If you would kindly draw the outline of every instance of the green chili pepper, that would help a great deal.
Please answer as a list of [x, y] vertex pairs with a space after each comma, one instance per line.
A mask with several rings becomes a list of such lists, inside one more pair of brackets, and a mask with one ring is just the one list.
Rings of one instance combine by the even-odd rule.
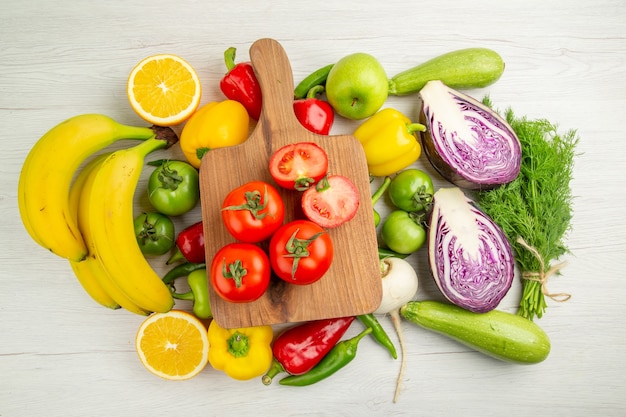
[[[207, 319], [212, 317], [212, 313], [208, 290], [208, 280], [207, 273], [205, 268], [197, 267], [188, 272], [187, 281], [190, 291], [183, 293], [178, 293], [171, 283], [172, 279], [169, 284], [172, 294], [175, 299], [188, 300], [193, 302], [193, 312], [195, 316], [201, 319]], [[191, 264], [197, 266], [201, 264]], [[183, 265], [180, 265], [174, 269], [178, 268]]]
[[357, 349], [359, 341], [366, 335], [372, 332], [372, 328], [368, 327], [354, 338], [338, 342], [320, 362], [307, 373], [300, 375], [290, 375], [280, 380], [278, 384], [292, 386], [305, 386], [310, 385], [325, 379], [344, 367], [356, 357]]
[[397, 354], [395, 346], [390, 338], [382, 326], [373, 314], [369, 313], [371, 314], [360, 315], [356, 317], [366, 326], [372, 329], [372, 335], [376, 341], [388, 350], [393, 358], [397, 360]]
[[[383, 196], [393, 180], [388, 176], [386, 176], [381, 184], [377, 190], [373, 194], [371, 199], [372, 203], [373, 207], [379, 199]], [[374, 208], [373, 212], [374, 214], [374, 222], [376, 228], [379, 224], [381, 219], [379, 214]]]
[[165, 276], [162, 279], [163, 282], [168, 285], [172, 283], [177, 278], [189, 275], [192, 272], [198, 269], [204, 269], [207, 265], [204, 263], [197, 263], [187, 262], [176, 266], [167, 272]]
[[316, 70], [312, 73], [306, 77], [295, 87], [294, 92], [294, 99], [302, 99], [306, 97], [310, 89], [316, 86], [320, 85], [324, 86], [329, 73], [332, 68], [335, 64], [330, 64]]
[[206, 269], [198, 269], [193, 271], [188, 275], [187, 280], [189, 286], [194, 297], [193, 306], [193, 312], [198, 318], [207, 319], [212, 317], [212, 312], [210, 304], [208, 289], [208, 279]]
[[396, 252], [389, 249], [379, 247], [378, 250], [379, 259], [383, 259], [391, 257], [395, 257], [404, 259], [409, 255], [405, 254], [401, 254]]

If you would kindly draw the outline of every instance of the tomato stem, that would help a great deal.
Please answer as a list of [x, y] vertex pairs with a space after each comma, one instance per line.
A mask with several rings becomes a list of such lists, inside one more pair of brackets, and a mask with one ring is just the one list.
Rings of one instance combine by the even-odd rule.
[[247, 273], [247, 269], [243, 267], [243, 264], [241, 260], [238, 259], [229, 265], [228, 266], [224, 260], [222, 271], [222, 275], [228, 279], [233, 279], [237, 288], [241, 288], [243, 278]]
[[299, 260], [304, 257], [307, 257], [311, 254], [308, 250], [308, 246], [316, 239], [325, 232], [320, 232], [305, 240], [296, 238], [296, 236], [300, 229], [298, 227], [290, 237], [286, 244], [285, 248], [287, 252], [286, 257], [292, 257], [294, 258], [291, 275], [293, 280], [295, 280], [295, 276], [297, 269]]
[[262, 199], [261, 194], [259, 190], [247, 191], [244, 194], [246, 202], [240, 205], [236, 205], [228, 206], [221, 209], [223, 210], [248, 210], [252, 214], [255, 219], [259, 220], [264, 218], [268, 213], [264, 213], [260, 214], [259, 212], [265, 209], [268, 201], [267, 196], [267, 187], [265, 187], [265, 193]]
[[158, 178], [161, 184], [161, 188], [171, 190], [175, 190], [178, 188], [179, 184], [183, 182], [183, 177], [179, 174], [177, 170], [171, 169], [169, 161], [164, 161], [162, 165], [162, 170], [158, 174]]
[[316, 191], [321, 192], [326, 190], [330, 188], [330, 184], [327, 177], [323, 177], [316, 185]]
[[294, 188], [298, 191], [304, 191], [308, 189], [311, 185], [315, 183], [314, 179], [310, 177], [301, 177], [296, 180], [294, 184]]

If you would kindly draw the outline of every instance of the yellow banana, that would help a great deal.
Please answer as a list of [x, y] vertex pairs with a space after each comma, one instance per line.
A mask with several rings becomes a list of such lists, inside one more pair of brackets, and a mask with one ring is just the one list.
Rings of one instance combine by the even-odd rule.
[[101, 164], [112, 152], [107, 152], [93, 157], [90, 161], [86, 163], [82, 169], [79, 169], [75, 179], [71, 186], [68, 198], [68, 204], [69, 212], [79, 228], [81, 235], [84, 234], [79, 225], [80, 207], [80, 201], [82, 196], [89, 191], [89, 186], [93, 181], [92, 179], [94, 172]]
[[119, 309], [120, 305], [108, 294], [100, 284], [92, 268], [92, 267], [96, 261], [89, 257], [82, 261], [69, 261], [71, 268], [80, 284], [90, 297], [99, 304], [110, 309]]
[[92, 237], [95, 250], [99, 255], [102, 264], [118, 287], [136, 304], [145, 310], [164, 313], [170, 310], [174, 303], [171, 292], [147, 261], [140, 249], [134, 233], [133, 218], [133, 205], [135, 190], [141, 174], [145, 158], [151, 152], [166, 146], [166, 141], [152, 138], [130, 148], [118, 150], [111, 154], [102, 164], [95, 175], [92, 192], [89, 201], [88, 228]]
[[18, 204], [21, 217], [27, 231], [37, 243], [61, 257], [76, 261], [84, 259], [87, 254], [86, 247], [73, 218], [69, 215], [68, 196], [74, 174], [81, 164], [92, 154], [121, 139], [134, 139], [143, 140], [156, 136], [152, 128], [128, 126], [118, 123], [109, 117], [97, 114], [85, 114], [70, 118], [54, 127], [41, 137], [31, 149], [24, 162], [18, 184]]
[[[70, 261], [73, 267], [87, 269], [87, 272], [74, 270], [77, 276], [81, 279], [80, 273], [90, 277], [97, 282], [97, 285], [117, 304], [123, 308], [133, 313], [144, 316], [148, 315], [150, 311], [145, 310], [136, 305], [117, 285], [102, 265], [99, 254], [93, 243], [92, 233], [89, 224], [89, 219], [91, 211], [90, 204], [91, 197], [94, 190], [93, 186], [95, 177], [103, 162], [112, 153], [108, 153], [96, 157], [80, 172], [70, 193], [70, 207], [77, 212], [77, 223], [88, 249], [89, 254], [85, 260], [78, 262]], [[79, 193], [74, 191], [81, 179], [85, 180]]]
[[[26, 230], [31, 237], [35, 242], [41, 246], [44, 246], [44, 244], [38, 236], [25, 212], [24, 190], [25, 186], [23, 182], [20, 177], [18, 184], [18, 206], [22, 222]], [[30, 161], [33, 159], [27, 157], [23, 164], [22, 169], [22, 173], [29, 170]]]
[[[99, 304], [108, 308], [115, 309], [121, 307], [108, 293], [101, 285], [93, 267], [95, 266], [99, 267], [99, 261], [89, 256], [82, 261], [69, 261], [72, 269], [80, 284], [92, 299]], [[88, 177], [99, 164], [108, 154], [104, 154], [96, 157], [87, 164], [79, 172], [71, 187], [69, 198], [69, 205], [70, 213], [77, 223], [80, 196], [84, 190]]]

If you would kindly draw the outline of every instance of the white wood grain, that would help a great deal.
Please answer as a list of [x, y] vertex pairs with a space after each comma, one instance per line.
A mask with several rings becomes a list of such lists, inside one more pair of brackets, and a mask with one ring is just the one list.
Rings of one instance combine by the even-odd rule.
[[[0, 118], [1, 125], [0, 182], [0, 335], [0, 416], [149, 416], [172, 415], [200, 416], [249, 415], [311, 416], [412, 415], [439, 416], [584, 416], [588, 415], [619, 416], [625, 415], [626, 335], [624, 328], [626, 286], [623, 279], [626, 262], [626, 193], [623, 186], [626, 145], [622, 120], [626, 112], [626, 3], [620, 0], [492, 2], [422, 1], [339, 1], [326, 4], [284, 0], [265, 2], [246, 0], [231, 2], [183, 0], [123, 1], [71, 1], [4, 0], [0, 5]], [[381, 60], [389, 76], [451, 49], [474, 46], [492, 47], [502, 54], [507, 64], [504, 76], [490, 88], [470, 92], [480, 98], [489, 93], [496, 107], [557, 122], [562, 129], [576, 129], [581, 139], [572, 188], [575, 195], [573, 228], [567, 239], [572, 253], [562, 275], [549, 283], [551, 289], [574, 294], [569, 303], [552, 303], [539, 323], [551, 337], [553, 348], [547, 361], [533, 366], [517, 366], [498, 362], [405, 322], [403, 326], [408, 345], [408, 367], [399, 402], [391, 403], [399, 364], [371, 340], [365, 338], [354, 363], [325, 382], [307, 388], [265, 387], [257, 380], [239, 383], [209, 368], [193, 380], [178, 383], [162, 381], [141, 368], [132, 343], [141, 318], [119, 311], [106, 311], [89, 300], [73, 276], [68, 264], [36, 246], [23, 230], [16, 207], [16, 184], [23, 158], [40, 135], [63, 119], [83, 112], [103, 112], [125, 123], [143, 124], [128, 106], [124, 91], [127, 74], [138, 60], [153, 53], [172, 52], [187, 58], [197, 69], [203, 82], [203, 103], [222, 98], [217, 84], [225, 70], [221, 55], [230, 45], [238, 48], [238, 60], [246, 60], [251, 42], [264, 36], [280, 40], [290, 58], [296, 82], [317, 68], [355, 51], [370, 52]], [[420, 299], [440, 297], [429, 275], [423, 254], [409, 258], [420, 272]], [[417, 100], [391, 97], [387, 104], [416, 117]], [[517, 282], [500, 307], [514, 312], [521, 289]], [[333, 133], [350, 133], [356, 123], [338, 119]], [[198, 209], [178, 220], [179, 226], [200, 219]], [[433, 172], [423, 157], [416, 165]], [[382, 322], [393, 336], [388, 319]], [[146, 188], [144, 175], [138, 193]], [[146, 202], [137, 196], [138, 208]]]

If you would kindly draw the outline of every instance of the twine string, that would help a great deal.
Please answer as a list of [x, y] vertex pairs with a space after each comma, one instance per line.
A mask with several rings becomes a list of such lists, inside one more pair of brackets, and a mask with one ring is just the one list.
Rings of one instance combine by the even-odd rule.
[[566, 264], [566, 262], [562, 262], [551, 267], [545, 272], [545, 264], [543, 259], [537, 250], [537, 249], [531, 246], [522, 238], [518, 237], [517, 242], [534, 255], [540, 265], [540, 270], [536, 272], [530, 271], [526, 271], [522, 272], [522, 278], [533, 281], [538, 281], [541, 285], [542, 294], [558, 302], [564, 302], [570, 299], [571, 295], [567, 293], [550, 293], [547, 287], [547, 282], [550, 276], [557, 274]]

